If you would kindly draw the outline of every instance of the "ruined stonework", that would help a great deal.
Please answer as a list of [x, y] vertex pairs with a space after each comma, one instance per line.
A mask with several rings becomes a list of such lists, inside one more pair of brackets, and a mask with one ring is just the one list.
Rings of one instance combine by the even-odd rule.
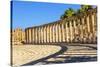
[[12, 44], [18, 45], [16, 44], [23, 44], [21, 43], [25, 42], [25, 33], [22, 29], [18, 28], [13, 30], [12, 31]]

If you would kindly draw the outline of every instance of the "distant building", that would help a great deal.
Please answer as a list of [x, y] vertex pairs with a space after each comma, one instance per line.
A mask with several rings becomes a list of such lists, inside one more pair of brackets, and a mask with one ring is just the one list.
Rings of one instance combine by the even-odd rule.
[[22, 29], [19, 28], [12, 30], [12, 34], [11, 32], [12, 38], [12, 44], [17, 44], [15, 45], [20, 44], [21, 44], [25, 42], [25, 33]]

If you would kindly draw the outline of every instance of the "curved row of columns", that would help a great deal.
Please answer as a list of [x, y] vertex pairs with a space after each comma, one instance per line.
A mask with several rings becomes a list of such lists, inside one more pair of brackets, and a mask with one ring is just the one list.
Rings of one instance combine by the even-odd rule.
[[58, 43], [63, 42], [72, 43], [76, 42], [83, 43], [96, 43], [97, 33], [97, 28], [96, 30], [97, 24], [97, 19], [96, 15], [97, 17], [96, 13], [92, 13], [92, 14], [85, 16], [81, 18], [75, 19], [77, 20], [72, 20], [68, 21], [64, 20], [59, 22], [59, 21], [54, 23], [41, 26], [36, 27], [28, 28], [25, 29], [26, 39], [26, 43]]

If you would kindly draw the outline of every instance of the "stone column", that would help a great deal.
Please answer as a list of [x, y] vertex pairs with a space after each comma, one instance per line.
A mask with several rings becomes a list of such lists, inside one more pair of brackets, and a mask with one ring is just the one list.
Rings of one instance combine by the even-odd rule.
[[27, 29], [27, 36], [28, 34], [27, 39], [27, 43], [29, 43], [29, 29]]
[[74, 25], [74, 21], [72, 21], [72, 42], [74, 42], [74, 41], [75, 35], [74, 37], [75, 32]]
[[36, 31], [36, 27], [35, 26], [34, 33], [34, 37], [35, 35], [34, 39], [34, 43], [36, 43], [36, 33], [37, 35]]
[[74, 38], [75, 42], [78, 42], [77, 37], [78, 39], [79, 34], [78, 27], [79, 29], [78, 24], [78, 20], [77, 18], [74, 22], [75, 32], [75, 36], [74, 34], [75, 38], [75, 40]]
[[56, 42], [56, 24], [54, 24], [54, 42]]
[[76, 22], [77, 21], [73, 20], [73, 42], [75, 42], [75, 38], [76, 26]]
[[44, 25], [42, 28], [42, 43], [44, 43]]
[[83, 40], [83, 26], [82, 22], [85, 21], [81, 19], [83, 18], [79, 19], [80, 20], [79, 24], [80, 32], [80, 42], [84, 41]]
[[61, 25], [59, 23], [59, 42], [61, 42]]
[[28, 33], [26, 28], [25, 30], [25, 38], [27, 44], [28, 42]]
[[47, 41], [49, 44], [50, 40], [50, 26], [48, 24], [47, 31]]
[[55, 24], [53, 24], [53, 25], [52, 29], [53, 27], [52, 32], [52, 36], [53, 38], [52, 39], [54, 44], [55, 40]]
[[95, 15], [93, 14], [92, 13], [91, 18], [92, 22], [91, 20], [92, 24], [92, 32], [93, 30], [92, 35], [93, 40], [92, 40], [94, 44], [95, 40], [95, 29], [96, 31], [95, 27], [95, 23], [98, 23], [96, 22], [95, 21]]
[[38, 27], [38, 42], [40, 45], [40, 27]]
[[58, 34], [59, 36], [58, 32], [59, 34], [58, 29], [58, 24], [56, 24], [56, 42], [58, 42]]
[[44, 26], [44, 43], [46, 43], [46, 26]]
[[75, 42], [76, 34], [76, 22], [77, 21], [73, 20], [73, 24], [74, 32], [74, 41], [72, 42]]
[[83, 25], [84, 32], [84, 36], [83, 34], [84, 40], [83, 39], [84, 43], [87, 43], [88, 33], [87, 23], [86, 20], [86, 15], [84, 18], [84, 27]]
[[70, 26], [70, 22], [68, 22], [68, 41], [71, 42], [71, 35]]
[[67, 20], [65, 26], [66, 24], [66, 42], [69, 42], [69, 38], [68, 31], [68, 23]]
[[52, 38], [51, 37], [51, 24], [50, 26], [50, 39], [49, 41], [50, 43]]
[[53, 39], [53, 24], [52, 27], [52, 42], [54, 42]]
[[[25, 28], [25, 43], [27, 43], [27, 33]], [[12, 35], [13, 35], [13, 34], [12, 33]], [[13, 38], [12, 37], [12, 39], [13, 39]]]
[[29, 29], [29, 43], [31, 43], [31, 29]]
[[33, 38], [32, 42], [34, 43], [34, 36], [35, 38], [34, 33], [34, 28], [32, 28], [32, 33], [33, 31], [32, 36], [32, 40]]
[[81, 34], [80, 23], [80, 19], [77, 19], [78, 24], [77, 25], [78, 32], [77, 35], [78, 33], [77, 38], [77, 42], [79, 42], [80, 44], [81, 40]]
[[81, 18], [82, 25], [82, 29], [81, 33], [82, 43], [84, 43], [84, 32], [85, 34], [84, 29], [84, 18], [85, 17]]
[[33, 44], [33, 28], [31, 28], [31, 44]]
[[90, 35], [91, 34], [90, 29], [90, 23], [89, 16], [86, 17], [87, 28], [88, 32], [87, 31], [88, 35], [88, 38], [87, 36], [88, 42], [89, 44], [91, 40]]
[[49, 30], [48, 35], [49, 41], [47, 42], [50, 42], [50, 24], [49, 26]]
[[42, 42], [42, 37], [41, 39], [42, 35], [41, 37], [42, 33], [42, 27], [40, 27], [40, 45]]
[[52, 42], [54, 42], [54, 25], [52, 25]]
[[44, 39], [43, 36], [44, 38], [43, 31], [43, 27], [41, 27], [41, 40], [42, 44], [44, 42], [43, 39]]
[[73, 32], [72, 21], [68, 22], [70, 23], [70, 42], [74, 41], [73, 40]]
[[39, 43], [39, 27], [37, 27], [37, 43]]
[[45, 43], [45, 25], [43, 28], [43, 43]]
[[38, 27], [36, 27], [36, 45], [38, 42]]
[[65, 26], [63, 21], [62, 26], [62, 41], [65, 42]]
[[47, 33], [48, 27], [48, 25], [46, 25], [46, 44], [48, 41], [48, 37], [47, 39], [48, 35], [48, 31]]
[[97, 13], [94, 13], [94, 27], [95, 31], [94, 36], [94, 43], [97, 43]]

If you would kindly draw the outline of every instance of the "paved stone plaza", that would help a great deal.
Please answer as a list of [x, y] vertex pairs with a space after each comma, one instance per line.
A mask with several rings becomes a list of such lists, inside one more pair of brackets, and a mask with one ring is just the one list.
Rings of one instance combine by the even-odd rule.
[[27, 63], [31, 61], [35, 61], [36, 60], [47, 56], [55, 53], [59, 51], [61, 48], [57, 46], [43, 45], [13, 45], [13, 55], [12, 59], [13, 61], [13, 65], [16, 66], [17, 64], [17, 66]]
[[76, 45], [78, 44], [65, 45], [61, 44], [62, 45], [57, 46], [59, 45], [13, 45], [13, 64], [14, 66], [25, 65], [33, 65], [46, 64], [61, 63], [70, 62], [89, 61], [93, 61], [97, 60], [97, 49], [95, 44], [88, 44], [88, 47], [87, 44], [82, 44], [78, 45], [80, 44]]

